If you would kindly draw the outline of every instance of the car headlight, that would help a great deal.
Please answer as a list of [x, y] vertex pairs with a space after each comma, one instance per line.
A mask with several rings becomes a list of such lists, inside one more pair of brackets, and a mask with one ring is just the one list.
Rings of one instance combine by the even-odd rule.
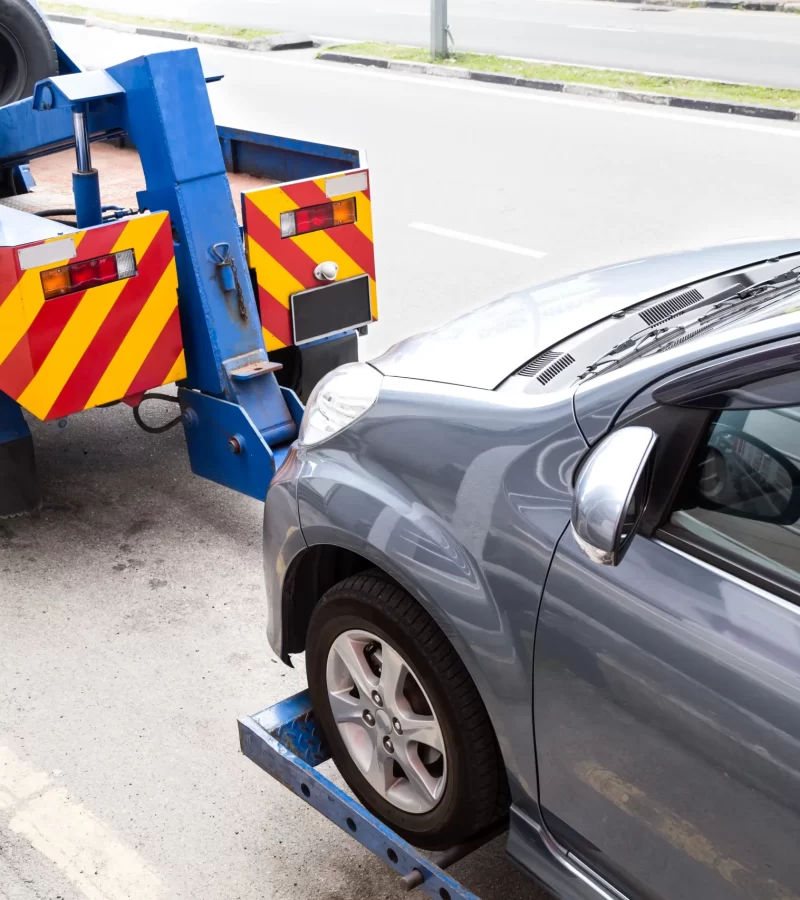
[[317, 445], [343, 430], [365, 414], [376, 402], [383, 376], [370, 365], [363, 363], [350, 363], [342, 366], [323, 377], [314, 388], [307, 403], [299, 435], [299, 445], [307, 447]]

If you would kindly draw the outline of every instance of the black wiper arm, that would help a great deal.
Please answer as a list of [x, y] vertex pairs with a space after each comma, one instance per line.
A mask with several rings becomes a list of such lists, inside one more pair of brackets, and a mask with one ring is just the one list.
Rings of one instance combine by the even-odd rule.
[[[618, 345], [594, 363], [588, 366], [579, 378], [611, 371], [625, 364], [648, 354], [669, 343], [687, 331], [687, 326], [676, 326], [651, 329], [643, 334], [636, 335], [632, 338]], [[632, 347], [629, 353], [621, 352]]]

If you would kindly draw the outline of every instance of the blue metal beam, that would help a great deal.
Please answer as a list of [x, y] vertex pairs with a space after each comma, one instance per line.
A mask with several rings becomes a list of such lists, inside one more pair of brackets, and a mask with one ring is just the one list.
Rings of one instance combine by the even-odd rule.
[[268, 135], [224, 126], [217, 127], [227, 170], [282, 181], [291, 181], [359, 168], [365, 165], [365, 156], [362, 151], [272, 135]]
[[361, 804], [338, 787], [315, 768], [329, 758], [329, 752], [312, 707], [308, 691], [304, 691], [250, 717], [241, 717], [238, 722], [241, 751], [245, 756], [360, 843], [403, 877], [407, 888], [417, 884], [422, 892], [435, 900], [479, 900], [479, 898], [373, 815]]
[[[138, 195], [141, 208], [170, 212], [179, 280], [179, 305], [188, 373], [181, 392], [184, 420], [192, 468], [206, 477], [263, 499], [274, 469], [274, 450], [293, 441], [298, 427], [286, 404], [266, 352], [258, 312], [197, 48], [155, 54], [109, 68], [108, 73], [126, 91], [125, 126], [139, 152], [147, 188]], [[262, 462], [255, 466], [228, 449], [233, 434], [229, 404], [238, 405], [246, 415], [236, 417], [249, 455]], [[202, 400], [193, 391], [207, 395]]]

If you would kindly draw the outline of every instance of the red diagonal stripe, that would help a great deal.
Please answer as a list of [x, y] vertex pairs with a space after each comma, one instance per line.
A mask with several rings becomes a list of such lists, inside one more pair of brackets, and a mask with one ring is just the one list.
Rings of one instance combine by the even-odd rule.
[[296, 279], [305, 288], [316, 285], [313, 273], [317, 263], [290, 239], [281, 239], [280, 230], [249, 198], [245, 203], [246, 213], [246, 233]]
[[121, 344], [173, 257], [173, 249], [169, 219], [165, 218], [141, 260], [137, 260], [138, 275], [127, 280], [121, 292], [89, 346], [72, 373], [48, 414], [48, 418], [57, 418], [84, 408]]
[[[0, 384], [10, 396], [18, 397], [38, 372], [73, 313], [84, 297], [85, 292], [78, 292], [44, 302], [28, 330], [0, 366]], [[124, 226], [113, 225], [88, 230], [79, 246], [76, 260], [88, 259], [109, 253]]]
[[162, 384], [175, 363], [182, 349], [182, 338], [178, 306], [176, 306], [125, 394], [127, 396], [141, 392]]
[[259, 284], [259, 304], [262, 326], [272, 333], [275, 337], [287, 346], [294, 343], [292, 334], [290, 312], [271, 294]]
[[26, 338], [24, 336], [8, 355], [0, 367], [0, 390], [14, 399], [18, 398], [30, 382], [35, 373], [33, 368]]
[[[354, 225], [339, 225], [324, 231], [360, 268], [374, 279], [374, 250], [372, 242]], [[282, 186], [282, 190], [300, 207], [305, 207], [330, 202], [323, 191], [312, 181]], [[356, 197], [356, 213], [358, 216], [358, 201]]]
[[0, 248], [0, 307], [11, 293], [18, 281], [18, 277], [17, 268], [15, 264], [14, 255], [16, 251], [12, 248]]

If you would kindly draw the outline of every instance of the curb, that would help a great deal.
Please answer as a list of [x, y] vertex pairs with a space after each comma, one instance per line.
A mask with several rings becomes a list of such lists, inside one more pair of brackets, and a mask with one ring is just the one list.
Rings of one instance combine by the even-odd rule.
[[250, 51], [263, 52], [287, 49], [297, 49], [315, 47], [315, 43], [311, 37], [302, 33], [284, 33], [265, 36], [253, 39], [246, 39], [208, 34], [142, 26], [92, 16], [84, 17], [50, 12], [46, 17], [51, 21], [82, 26], [103, 28], [119, 32], [166, 38], [194, 43], [206, 44]]
[[636, 4], [646, 7], [700, 8], [734, 10], [793, 13], [800, 12], [800, 2], [794, 0], [755, 0], [609, 0], [613, 2]]
[[[729, 114], [794, 122], [800, 121], [800, 110], [796, 110], [712, 100], [707, 100], [566, 82], [533, 79], [510, 75], [457, 68], [428, 63], [410, 62], [332, 52], [324, 52], [318, 55], [320, 60], [366, 66], [418, 74], [460, 79], [582, 96], [640, 103], [660, 106]], [[616, 0], [616, 2], [635, 2], [635, 0]]]

